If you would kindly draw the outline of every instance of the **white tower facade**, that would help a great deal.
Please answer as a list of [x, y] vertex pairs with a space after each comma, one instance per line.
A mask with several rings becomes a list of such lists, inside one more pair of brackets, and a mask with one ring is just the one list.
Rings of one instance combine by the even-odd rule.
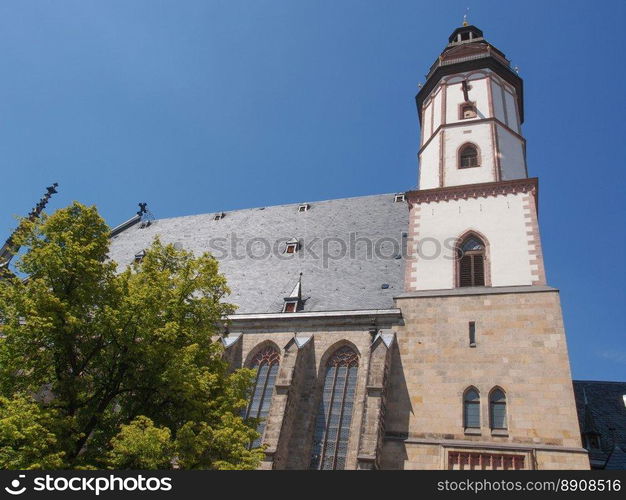
[[502, 52], [487, 42], [479, 28], [464, 25], [453, 32], [445, 49], [431, 68], [425, 84], [416, 97], [422, 132], [419, 154], [419, 189], [408, 194], [410, 209], [410, 254], [406, 286], [407, 291], [446, 289], [469, 286], [474, 287], [527, 286], [546, 284], [537, 218], [537, 179], [527, 176], [525, 140], [521, 133], [523, 118], [523, 82]]
[[[503, 54], [485, 41], [480, 30], [468, 26], [456, 30], [450, 37], [450, 42], [429, 73], [426, 85], [417, 98], [422, 132], [419, 155], [420, 164], [419, 187], [423, 189], [526, 178], [527, 174], [525, 155], [525, 141], [521, 134], [522, 112], [522, 81], [510, 67]], [[476, 150], [476, 161], [464, 168], [459, 168], [460, 157], [467, 145]], [[452, 66], [456, 67], [453, 72], [446, 71]]]

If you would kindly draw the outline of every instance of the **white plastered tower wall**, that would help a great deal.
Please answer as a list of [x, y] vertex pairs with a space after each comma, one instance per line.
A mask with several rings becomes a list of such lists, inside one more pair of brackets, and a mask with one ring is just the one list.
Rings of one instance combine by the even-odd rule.
[[[516, 89], [491, 70], [485, 69], [458, 73], [441, 78], [422, 105], [422, 124], [421, 145], [419, 153], [419, 188], [424, 189], [526, 178], [525, 141], [521, 135], [521, 127]], [[480, 166], [469, 169], [458, 169], [460, 147], [469, 143], [478, 147]], [[468, 119], [462, 117], [461, 111], [464, 104], [472, 104], [476, 110], [476, 117]], [[468, 102], [463, 91], [462, 81], [468, 82]]]
[[411, 228], [418, 238], [412, 238], [412, 253], [415, 257], [411, 262], [409, 286], [411, 290], [426, 290], [449, 289], [456, 287], [455, 264], [455, 247], [460, 237], [470, 231], [482, 236], [487, 246], [486, 286], [524, 286], [545, 283], [543, 263], [536, 258], [541, 245], [535, 230], [535, 196], [532, 185], [527, 185], [528, 192], [521, 191], [480, 198], [445, 199], [419, 203], [412, 207]]
[[[471, 44], [452, 42], [432, 68], [427, 85], [417, 96], [421, 125], [419, 160], [419, 190], [409, 197], [410, 213], [410, 235], [406, 287], [407, 291], [456, 288], [456, 246], [459, 238], [470, 231], [480, 235], [487, 246], [485, 286], [525, 286], [546, 283], [537, 218], [537, 181], [528, 178], [524, 138], [521, 134], [522, 110], [522, 83], [501, 52], [486, 43], [478, 49]], [[461, 168], [461, 150], [471, 144], [477, 151], [477, 166]], [[465, 106], [473, 107], [473, 116], [467, 117], [463, 112]], [[484, 40], [474, 36], [473, 41]]]

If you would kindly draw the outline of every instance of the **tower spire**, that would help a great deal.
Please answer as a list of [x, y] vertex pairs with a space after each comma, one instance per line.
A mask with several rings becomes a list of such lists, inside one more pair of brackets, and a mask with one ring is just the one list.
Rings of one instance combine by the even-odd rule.
[[469, 14], [469, 7], [467, 7], [466, 10], [466, 12], [463, 17], [463, 21], [462, 26], [464, 27], [469, 26], [468, 18]]

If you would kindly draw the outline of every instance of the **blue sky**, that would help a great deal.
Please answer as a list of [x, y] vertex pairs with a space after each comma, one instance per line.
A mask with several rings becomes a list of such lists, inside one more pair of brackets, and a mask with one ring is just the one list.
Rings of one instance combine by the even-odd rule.
[[[48, 209], [54, 210], [75, 200], [96, 205], [112, 226], [130, 217], [144, 200], [158, 218], [231, 209], [400, 191], [416, 186], [419, 131], [414, 99], [418, 84], [465, 13], [466, 1], [270, 0], [23, 1], [0, 3], [0, 138], [1, 198], [0, 238], [6, 238], [15, 224], [13, 215], [26, 214], [53, 180], [61, 184]], [[624, 191], [626, 146], [623, 47], [626, 1], [550, 1], [471, 1], [470, 20], [519, 67], [525, 82], [525, 125], [530, 175], [540, 177], [540, 221], [549, 283], [560, 288], [574, 378], [626, 381]]]

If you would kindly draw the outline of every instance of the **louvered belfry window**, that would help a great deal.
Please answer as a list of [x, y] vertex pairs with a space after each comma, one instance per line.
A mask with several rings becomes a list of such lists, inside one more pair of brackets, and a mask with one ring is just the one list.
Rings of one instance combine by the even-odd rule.
[[477, 236], [470, 236], [463, 241], [458, 249], [458, 283], [460, 287], [477, 286], [485, 286], [485, 245]]
[[266, 419], [268, 415], [275, 383], [278, 372], [280, 357], [278, 350], [272, 346], [267, 346], [258, 353], [254, 357], [250, 367], [257, 370], [257, 374], [255, 383], [251, 398], [245, 416], [247, 418], [253, 418], [260, 419], [257, 429], [260, 435], [251, 445], [252, 448], [260, 446], [262, 441], [263, 435], [266, 425]]
[[326, 470], [341, 470], [345, 468], [349, 436], [353, 410], [358, 368], [358, 357], [355, 351], [349, 347], [342, 347], [336, 351], [327, 363], [326, 368], [322, 398], [316, 418], [310, 468]]
[[478, 152], [477, 147], [471, 144], [466, 144], [462, 149], [460, 153], [460, 161], [459, 168], [469, 168], [476, 167], [480, 166]]

